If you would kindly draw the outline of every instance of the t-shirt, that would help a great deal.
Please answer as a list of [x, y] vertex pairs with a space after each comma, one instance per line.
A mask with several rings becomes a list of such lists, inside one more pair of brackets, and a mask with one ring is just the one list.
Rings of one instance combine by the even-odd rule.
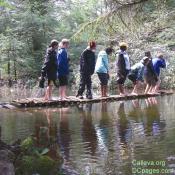
[[107, 73], [109, 68], [108, 69], [109, 64], [108, 60], [108, 56], [106, 52], [107, 51], [100, 51], [98, 55], [98, 56], [95, 67], [95, 72], [98, 73]]
[[164, 59], [156, 58], [155, 57], [152, 61], [153, 65], [155, 71], [158, 76], [160, 75], [160, 68], [166, 68], [166, 63]]
[[60, 48], [62, 49], [59, 49], [57, 57], [58, 65], [58, 76], [65, 76], [69, 74], [69, 68], [68, 59], [67, 52], [65, 48]]

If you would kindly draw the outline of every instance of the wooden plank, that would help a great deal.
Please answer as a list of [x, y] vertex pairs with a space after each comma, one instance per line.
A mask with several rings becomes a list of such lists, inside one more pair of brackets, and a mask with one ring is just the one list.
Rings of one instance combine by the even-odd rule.
[[153, 97], [165, 95], [170, 95], [174, 93], [171, 91], [160, 91], [159, 94], [142, 94], [134, 95], [130, 94], [126, 96], [112, 95], [108, 97], [95, 97], [92, 99], [81, 99], [74, 97], [76, 96], [71, 96], [67, 99], [65, 100], [61, 100], [57, 97], [53, 97], [55, 98], [51, 101], [45, 101], [41, 98], [28, 98], [19, 100], [15, 100], [11, 103], [14, 105], [18, 107], [36, 107], [53, 106], [70, 106], [82, 104], [87, 103], [98, 103], [102, 101], [114, 101], [129, 100], [136, 99]]

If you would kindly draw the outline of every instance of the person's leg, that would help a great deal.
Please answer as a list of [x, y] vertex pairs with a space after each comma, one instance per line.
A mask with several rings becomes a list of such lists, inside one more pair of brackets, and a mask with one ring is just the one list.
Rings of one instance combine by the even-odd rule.
[[156, 94], [159, 90], [161, 81], [159, 77], [159, 80], [158, 80], [154, 89], [154, 91]]
[[101, 97], [106, 97], [107, 95], [107, 90], [108, 78], [108, 74], [104, 73], [98, 73], [99, 81], [100, 79], [101, 89]]
[[154, 86], [151, 85], [148, 90], [148, 94], [152, 94], [154, 89]]
[[50, 80], [48, 80], [48, 85], [46, 89], [44, 100], [51, 100], [52, 90], [53, 84], [52, 86], [52, 81]]
[[88, 99], [92, 99], [93, 98], [92, 95], [91, 87], [92, 89], [91, 85], [92, 87], [91, 75], [87, 75], [86, 77], [86, 81], [87, 89], [86, 96]]
[[118, 75], [118, 81], [117, 79], [118, 85], [119, 95], [124, 96], [126, 95], [124, 87], [125, 79], [126, 81], [127, 75], [129, 73], [126, 72], [122, 75]]
[[133, 95], [137, 95], [138, 93], [139, 81], [136, 81], [132, 84], [134, 84], [134, 87], [132, 93]]
[[104, 87], [101, 83], [101, 97], [105, 96], [104, 95]]
[[147, 94], [150, 88], [150, 86], [147, 82], [145, 92], [143, 93]]
[[66, 94], [67, 90], [67, 86], [61, 86], [60, 89], [60, 95], [61, 99], [63, 99], [67, 98], [67, 92]]
[[83, 95], [85, 88], [85, 76], [82, 74], [80, 74], [80, 82], [78, 91], [76, 97], [83, 97]]
[[52, 85], [51, 85], [47, 86], [47, 87], [44, 99], [47, 100], [51, 100], [52, 90]]
[[106, 85], [104, 85], [103, 88], [103, 97], [107, 97], [108, 95], [107, 94], [108, 90], [108, 86]]
[[125, 95], [124, 88], [123, 84], [118, 84], [119, 95]]
[[68, 81], [67, 76], [63, 76], [61, 77], [60, 78], [60, 86], [59, 90], [60, 98], [62, 99], [66, 99], [67, 97], [67, 89]]

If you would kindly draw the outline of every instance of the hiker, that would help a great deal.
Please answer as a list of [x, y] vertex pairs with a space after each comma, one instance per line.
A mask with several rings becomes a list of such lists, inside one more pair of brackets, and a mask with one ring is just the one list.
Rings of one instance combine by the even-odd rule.
[[99, 52], [95, 68], [95, 71], [97, 74], [101, 84], [101, 96], [103, 97], [107, 97], [107, 89], [108, 91], [107, 87], [109, 78], [109, 63], [108, 56], [112, 54], [113, 50], [111, 47], [109, 47], [104, 50]]
[[156, 74], [158, 78], [158, 80], [154, 89], [154, 92], [157, 93], [159, 89], [161, 81], [160, 78], [160, 68], [166, 68], [166, 63], [164, 57], [162, 53], [159, 53], [157, 56], [157, 58], [153, 58], [152, 63], [153, 61], [153, 66]]
[[90, 41], [92, 42], [89, 42], [88, 46], [82, 53], [80, 59], [80, 83], [78, 92], [76, 96], [77, 97], [81, 99], [83, 99], [83, 92], [85, 91], [85, 87], [87, 88], [86, 97], [87, 99], [91, 99], [93, 98], [92, 96], [91, 85], [92, 87], [91, 76], [93, 75], [95, 67], [95, 57], [96, 43], [94, 41]]
[[152, 57], [150, 51], [146, 51], [148, 52], [145, 52], [145, 57], [146, 55], [149, 59], [149, 63], [145, 66], [144, 73], [144, 77], [146, 85], [146, 88], [144, 93], [146, 94], [150, 94], [154, 93], [153, 91], [155, 86], [158, 79], [154, 69], [152, 61]]
[[130, 62], [129, 57], [126, 51], [128, 46], [127, 45], [127, 44], [123, 42], [119, 44], [120, 48], [120, 50], [118, 54], [118, 59], [116, 64], [117, 70], [117, 79], [118, 89], [121, 96], [125, 96], [126, 95], [124, 89], [124, 84], [128, 74], [130, 70]]
[[66, 91], [67, 91], [68, 80], [69, 68], [68, 57], [67, 50], [69, 46], [69, 40], [67, 39], [62, 39], [61, 43], [58, 45], [60, 46], [57, 57], [58, 61], [58, 71], [59, 87], [60, 85], [59, 90], [59, 95], [61, 100], [65, 100], [67, 97]]
[[134, 86], [132, 93], [132, 95], [138, 95], [138, 88], [144, 80], [143, 76], [144, 74], [144, 67], [149, 63], [149, 59], [148, 57], [144, 57], [142, 60], [131, 67], [131, 70], [128, 76], [128, 80], [129, 79], [133, 82]]
[[46, 52], [45, 60], [44, 65], [42, 68], [41, 75], [41, 82], [40, 86], [44, 86], [44, 81], [47, 76], [48, 82], [48, 83], [45, 94], [44, 100], [51, 100], [52, 90], [53, 85], [57, 86], [56, 82], [57, 76], [58, 65], [57, 62], [57, 57], [58, 41], [56, 40], [52, 40]]

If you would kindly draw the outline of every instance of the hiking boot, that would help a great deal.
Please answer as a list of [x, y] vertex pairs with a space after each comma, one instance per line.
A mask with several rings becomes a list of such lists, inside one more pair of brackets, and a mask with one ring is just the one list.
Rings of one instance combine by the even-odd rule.
[[76, 97], [80, 99], [84, 99], [85, 98], [81, 95], [76, 95]]
[[86, 98], [89, 99], [93, 99], [92, 95], [87, 95]]

